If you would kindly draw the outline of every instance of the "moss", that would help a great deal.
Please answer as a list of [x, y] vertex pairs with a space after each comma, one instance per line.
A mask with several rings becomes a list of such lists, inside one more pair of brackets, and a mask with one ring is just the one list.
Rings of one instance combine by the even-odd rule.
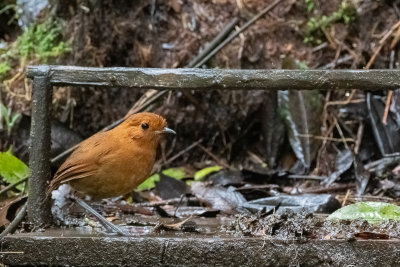
[[60, 41], [62, 38], [62, 24], [59, 20], [49, 19], [44, 22], [40, 24], [36, 24], [29, 26], [17, 40], [16, 47], [17, 55], [23, 60], [37, 59], [42, 63], [47, 63], [51, 58], [55, 58], [60, 56], [71, 50], [70, 45], [64, 41]]
[[334, 23], [339, 22], [343, 22], [348, 24], [355, 19], [356, 15], [356, 10], [354, 6], [346, 0], [341, 3], [340, 8], [335, 12], [328, 16], [323, 16], [320, 18], [313, 17], [308, 20], [306, 27], [306, 36], [304, 40], [305, 43], [320, 43], [322, 42], [320, 38], [324, 30], [328, 28]]
[[26, 28], [22, 34], [17, 39], [14, 43], [7, 45], [7, 49], [4, 51], [0, 51], [0, 56], [1, 60], [0, 67], [0, 81], [5, 79], [12, 69], [12, 66], [19, 66], [23, 69], [27, 62], [35, 64], [47, 63], [60, 57], [71, 50], [70, 44], [66, 42], [62, 41], [63, 24], [61, 20], [57, 19], [49, 18], [40, 23], [33, 24]]

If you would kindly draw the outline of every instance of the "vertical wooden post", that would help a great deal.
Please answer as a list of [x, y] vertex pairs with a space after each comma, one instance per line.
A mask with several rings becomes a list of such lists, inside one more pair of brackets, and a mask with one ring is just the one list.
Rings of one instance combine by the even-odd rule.
[[51, 144], [50, 127], [50, 111], [52, 96], [52, 87], [49, 80], [50, 70], [49, 66], [41, 66], [35, 73], [33, 79], [32, 104], [32, 115], [30, 135], [30, 148], [29, 161], [30, 171], [29, 186], [28, 209], [28, 218], [31, 223], [38, 227], [48, 224], [51, 220], [51, 205], [50, 198], [46, 197], [46, 193], [51, 174], [50, 163], [50, 148]]

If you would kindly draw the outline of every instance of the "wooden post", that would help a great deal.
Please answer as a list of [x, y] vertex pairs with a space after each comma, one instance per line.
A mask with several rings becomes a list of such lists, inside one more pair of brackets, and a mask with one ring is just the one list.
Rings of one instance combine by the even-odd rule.
[[52, 87], [50, 83], [50, 68], [47, 66], [43, 66], [37, 68], [33, 79], [32, 106], [32, 117], [30, 135], [30, 150], [29, 161], [30, 171], [29, 186], [28, 209], [28, 218], [31, 223], [38, 227], [48, 224], [51, 220], [51, 204], [50, 199], [46, 195], [47, 188], [51, 173], [50, 162], [50, 148], [51, 144], [50, 129], [50, 109], [52, 97]]

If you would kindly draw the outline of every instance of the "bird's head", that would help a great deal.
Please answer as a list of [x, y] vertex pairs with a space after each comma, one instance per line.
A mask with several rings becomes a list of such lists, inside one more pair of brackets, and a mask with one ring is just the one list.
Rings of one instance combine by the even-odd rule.
[[167, 124], [166, 119], [159, 115], [152, 113], [145, 112], [141, 113], [137, 113], [130, 116], [125, 120], [124, 124], [128, 131], [129, 136], [133, 139], [139, 139], [157, 144], [161, 137], [164, 133], [168, 133], [177, 134], [171, 129], [167, 128]]

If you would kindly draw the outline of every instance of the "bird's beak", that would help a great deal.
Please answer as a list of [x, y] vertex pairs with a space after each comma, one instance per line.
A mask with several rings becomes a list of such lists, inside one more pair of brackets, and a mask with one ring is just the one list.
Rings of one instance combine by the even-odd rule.
[[169, 128], [165, 127], [164, 126], [163, 130], [156, 132], [158, 133], [162, 134], [160, 133], [166, 133], [175, 134], [177, 133], [173, 130]]

